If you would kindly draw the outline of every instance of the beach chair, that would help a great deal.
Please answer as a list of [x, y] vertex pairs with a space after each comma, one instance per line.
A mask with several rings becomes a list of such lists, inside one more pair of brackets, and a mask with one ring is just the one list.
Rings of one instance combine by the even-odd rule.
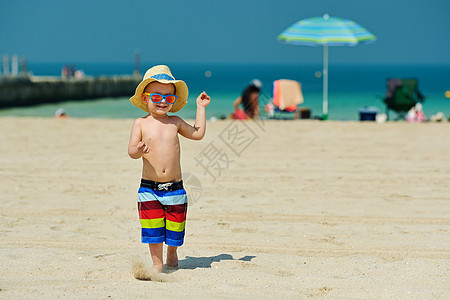
[[413, 78], [404, 79], [394, 78], [387, 78], [387, 88], [386, 97], [382, 99], [386, 106], [386, 111], [387, 119], [389, 119], [389, 111], [392, 110], [397, 114], [396, 120], [404, 119], [408, 111], [418, 103], [424, 102], [425, 97], [418, 91], [418, 80]]
[[266, 106], [266, 110], [268, 113], [269, 118], [279, 119], [298, 118], [300, 113], [298, 105], [304, 102], [304, 101], [301, 89], [301, 85], [298, 81], [284, 79], [280, 79], [273, 82], [273, 96], [270, 100], [269, 98], [269, 102]]

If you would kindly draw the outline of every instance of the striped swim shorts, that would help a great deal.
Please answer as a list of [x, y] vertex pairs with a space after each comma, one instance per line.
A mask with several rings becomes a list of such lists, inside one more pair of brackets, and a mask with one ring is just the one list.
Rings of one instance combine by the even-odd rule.
[[184, 243], [186, 217], [187, 211], [187, 196], [182, 181], [174, 182], [161, 183], [145, 179], [141, 179], [141, 184], [138, 193], [138, 211], [142, 230], [141, 234], [142, 238], [142, 243], [146, 243], [155, 244], [164, 242], [168, 245], [173, 246], [180, 246]]

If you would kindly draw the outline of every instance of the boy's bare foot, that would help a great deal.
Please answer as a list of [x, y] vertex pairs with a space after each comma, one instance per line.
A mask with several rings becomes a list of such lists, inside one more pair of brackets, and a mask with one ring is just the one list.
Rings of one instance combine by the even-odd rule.
[[169, 246], [168, 245], [167, 252], [167, 256], [166, 265], [169, 267], [173, 268], [177, 268], [178, 266], [178, 260], [177, 251], [177, 247]]
[[163, 270], [163, 265], [157, 265], [153, 264], [152, 270], [156, 273], [161, 273]]

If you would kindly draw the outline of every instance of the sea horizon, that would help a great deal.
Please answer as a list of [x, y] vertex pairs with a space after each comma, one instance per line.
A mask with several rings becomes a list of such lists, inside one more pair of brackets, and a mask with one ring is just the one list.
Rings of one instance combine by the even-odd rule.
[[[221, 63], [173, 63], [169, 65], [175, 78], [185, 80], [190, 90], [187, 106], [176, 115], [186, 118], [195, 118], [195, 97], [204, 90], [211, 96], [213, 101], [207, 111], [208, 117], [223, 118], [233, 111], [233, 102], [252, 79], [257, 78], [261, 80], [263, 85], [260, 107], [262, 111], [272, 93], [272, 82], [278, 79], [290, 79], [300, 81], [305, 102], [300, 106], [311, 109], [311, 117], [320, 117], [322, 113], [322, 97], [323, 83], [321, 63], [295, 63], [291, 64], [281, 63], [235, 63], [231, 64]], [[374, 107], [382, 114], [386, 111], [382, 100], [386, 92], [386, 78], [417, 78], [419, 82], [419, 89], [426, 97], [423, 107], [427, 117], [440, 112], [450, 116], [450, 98], [445, 98], [445, 92], [450, 89], [450, 65], [430, 64], [346, 64], [329, 62], [329, 78], [328, 99], [330, 120], [359, 120], [359, 108]], [[10, 108], [0, 110], [0, 116], [25, 116], [52, 117], [57, 108], [63, 107], [71, 117], [82, 118], [133, 118], [142, 116], [144, 112], [131, 105], [128, 101], [129, 97], [91, 99], [45, 104], [30, 107]], [[36, 76], [60, 76], [62, 67], [69, 64], [84, 72], [86, 76], [132, 75], [135, 67], [134, 63], [76, 63], [70, 64], [54, 62], [28, 62], [27, 71]], [[156, 63], [140, 63], [141, 77], [146, 69]], [[395, 113], [390, 112], [391, 119], [395, 118]]]

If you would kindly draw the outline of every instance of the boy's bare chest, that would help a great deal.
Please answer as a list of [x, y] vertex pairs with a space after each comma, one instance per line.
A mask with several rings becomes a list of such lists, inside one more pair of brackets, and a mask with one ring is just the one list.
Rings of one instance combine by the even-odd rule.
[[163, 124], [165, 125], [153, 126], [149, 126], [148, 128], [144, 128], [143, 137], [144, 141], [149, 142], [151, 147], [157, 144], [167, 144], [178, 143], [178, 129], [176, 125], [170, 124]]

